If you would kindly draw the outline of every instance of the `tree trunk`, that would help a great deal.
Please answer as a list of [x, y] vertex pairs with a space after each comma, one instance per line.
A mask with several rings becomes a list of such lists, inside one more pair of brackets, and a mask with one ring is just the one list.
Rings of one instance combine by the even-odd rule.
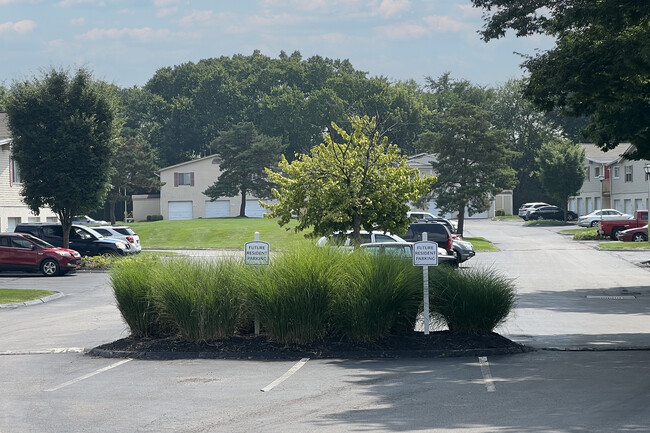
[[458, 215], [457, 234], [462, 237], [464, 229], [465, 211], [465, 205], [462, 205], [459, 210]]
[[57, 213], [62, 226], [63, 244], [63, 248], [69, 248], [69, 239], [70, 231], [72, 224], [72, 215], [68, 215], [69, 212], [65, 210], [57, 212]]
[[240, 210], [239, 215], [239, 217], [244, 217], [246, 216], [245, 212], [246, 206], [246, 190], [244, 189], [242, 189]]
[[116, 224], [115, 209], [116, 205], [116, 201], [114, 200], [110, 200], [109, 203], [109, 213], [111, 225], [115, 225]]
[[357, 247], [361, 244], [361, 238], [360, 234], [361, 226], [361, 220], [358, 214], [356, 212], [353, 216], [353, 232], [351, 237], [351, 241], [354, 246]]

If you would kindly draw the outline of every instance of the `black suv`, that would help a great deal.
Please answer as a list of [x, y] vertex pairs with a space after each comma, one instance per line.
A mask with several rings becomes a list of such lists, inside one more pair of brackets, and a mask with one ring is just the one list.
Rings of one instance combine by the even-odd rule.
[[427, 240], [437, 242], [440, 248], [447, 250], [448, 254], [453, 254], [452, 245], [452, 236], [446, 225], [438, 222], [418, 221], [410, 224], [405, 234], [401, 235], [403, 239], [409, 242], [416, 242], [422, 240], [422, 233], [427, 232]]
[[[77, 251], [83, 256], [112, 255], [127, 255], [132, 253], [129, 245], [121, 240], [105, 238], [91, 228], [73, 224], [70, 231], [69, 242], [69, 248]], [[61, 224], [57, 223], [19, 223], [13, 231], [23, 233], [28, 233], [53, 245], [63, 247], [63, 232]]]

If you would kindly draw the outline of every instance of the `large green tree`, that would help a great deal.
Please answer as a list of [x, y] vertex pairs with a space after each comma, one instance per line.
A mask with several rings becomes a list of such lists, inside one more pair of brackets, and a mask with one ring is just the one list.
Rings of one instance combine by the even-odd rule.
[[650, 158], [650, 45], [650, 6], [647, 1], [629, 0], [472, 0], [474, 5], [485, 9], [485, 26], [482, 32], [483, 39], [487, 41], [505, 36], [507, 30], [513, 29], [519, 37], [543, 32], [556, 39], [555, 48], [526, 59], [523, 66], [530, 72], [524, 95], [547, 112], [557, 108], [570, 116], [586, 116], [590, 120], [582, 133], [604, 150], [612, 149], [620, 142], [631, 142], [636, 148], [631, 158]]
[[12, 85], [7, 103], [9, 126], [13, 140], [12, 155], [20, 167], [23, 185], [21, 192], [23, 199], [32, 211], [38, 214], [40, 208], [46, 206], [58, 215], [63, 227], [64, 246], [68, 245], [72, 216], [89, 212], [103, 204], [110, 186], [111, 165], [119, 126], [115, 119], [115, 110], [114, 102], [103, 83], [94, 81], [88, 71], [81, 69], [72, 75], [67, 71], [53, 69], [28, 81], [17, 82]]
[[246, 201], [247, 195], [251, 193], [259, 198], [266, 198], [270, 196], [272, 184], [265, 173], [265, 168], [277, 165], [285, 147], [279, 137], [270, 137], [257, 133], [256, 129], [252, 123], [248, 122], [235, 125], [232, 129], [224, 132], [213, 142], [213, 149], [222, 159], [220, 166], [221, 174], [215, 183], [203, 192], [213, 200], [223, 196], [232, 197], [238, 194], [241, 196], [240, 217], [245, 217]]
[[312, 235], [318, 236], [329, 235], [336, 231], [352, 230], [352, 239], [357, 245], [360, 241], [360, 229], [399, 232], [405, 230], [409, 222], [406, 216], [408, 209], [407, 203], [416, 199], [427, 192], [435, 181], [435, 177], [421, 178], [417, 169], [411, 169], [397, 146], [389, 143], [387, 137], [381, 137], [374, 119], [356, 116], [351, 118], [352, 131], [348, 133], [334, 123], [321, 144], [312, 148], [309, 155], [301, 155], [291, 163], [285, 157], [279, 164], [280, 172], [267, 171], [269, 176], [279, 187], [273, 191], [277, 204], [265, 203], [265, 207], [271, 211], [270, 216], [280, 218], [279, 225], [286, 225], [295, 214], [298, 221], [295, 231], [313, 229]]
[[432, 162], [433, 170], [438, 176], [438, 180], [434, 186], [429, 198], [434, 200], [439, 208], [445, 212], [453, 212], [458, 214], [458, 232], [462, 235], [464, 227], [464, 218], [466, 210], [470, 215], [488, 210], [494, 196], [504, 189], [512, 188], [516, 183], [515, 172], [511, 167], [511, 163], [516, 154], [512, 149], [505, 131], [494, 128], [491, 121], [491, 113], [476, 105], [461, 101], [454, 103], [438, 116], [438, 131], [425, 133], [421, 136], [419, 146], [432, 152], [436, 158]]
[[568, 201], [570, 197], [578, 194], [583, 185], [585, 177], [584, 161], [585, 155], [584, 149], [567, 139], [555, 138], [543, 144], [538, 153], [537, 160], [539, 167], [539, 173], [543, 188], [551, 196], [557, 199], [564, 211], [564, 219], [566, 222]]

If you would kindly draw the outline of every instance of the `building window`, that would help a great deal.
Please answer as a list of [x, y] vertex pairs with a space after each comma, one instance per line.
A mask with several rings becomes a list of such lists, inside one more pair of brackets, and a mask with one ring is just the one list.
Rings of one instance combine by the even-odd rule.
[[614, 169], [614, 173], [613, 177], [616, 179], [620, 178], [620, 171], [619, 166], [615, 166]]
[[633, 180], [633, 174], [632, 165], [626, 165], [625, 168], [625, 182], [632, 182]]
[[193, 172], [190, 172], [186, 173], [174, 173], [174, 186], [182, 186], [180, 185], [194, 186], [194, 174]]
[[10, 167], [11, 185], [16, 184], [21, 184], [22, 182], [21, 176], [20, 173], [20, 169], [17, 163], [12, 159], [10, 161]]
[[595, 168], [594, 166], [594, 179], [598, 179], [601, 175], [601, 168], [600, 166], [596, 166]]
[[588, 165], [586, 168], [585, 166], [585, 170], [586, 180], [589, 181], [590, 181], [590, 168]]

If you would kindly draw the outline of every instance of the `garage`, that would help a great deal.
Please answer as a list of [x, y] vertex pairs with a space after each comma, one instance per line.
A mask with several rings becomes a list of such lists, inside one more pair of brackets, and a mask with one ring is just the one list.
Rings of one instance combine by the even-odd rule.
[[253, 200], [246, 200], [246, 206], [245, 213], [247, 217], [261, 218], [267, 211], [266, 209], [260, 206], [257, 199]]
[[192, 208], [192, 201], [179, 201], [177, 202], [168, 202], [168, 210], [169, 220], [179, 220], [192, 219], [193, 215]]
[[215, 201], [206, 201], [205, 206], [205, 218], [230, 217], [230, 200], [217, 200]]

